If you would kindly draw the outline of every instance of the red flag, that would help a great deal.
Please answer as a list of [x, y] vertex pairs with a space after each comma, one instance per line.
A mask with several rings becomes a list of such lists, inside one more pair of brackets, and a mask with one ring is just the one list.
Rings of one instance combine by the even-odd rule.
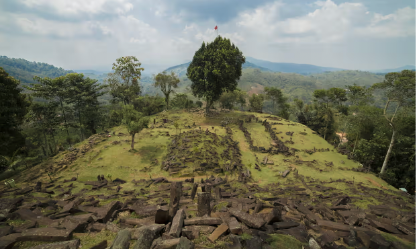
[[217, 28], [219, 27], [215, 26], [215, 30], [217, 30]]

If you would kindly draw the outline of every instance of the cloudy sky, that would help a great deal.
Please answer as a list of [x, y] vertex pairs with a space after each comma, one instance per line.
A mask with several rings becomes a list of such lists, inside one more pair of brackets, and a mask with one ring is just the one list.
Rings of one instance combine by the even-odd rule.
[[91, 1], [80, 0], [1, 0], [0, 5], [0, 55], [48, 63], [67, 69], [85, 69], [110, 70], [113, 62], [120, 56], [133, 55], [139, 59], [150, 74], [174, 65], [189, 62], [203, 41], [211, 42], [216, 36], [215, 25], [219, 26], [219, 35], [230, 38], [243, 52], [245, 56], [277, 62], [303, 63], [349, 69], [368, 70], [400, 67], [407, 64], [415, 65], [416, 49], [415, 45], [416, 21], [414, 0], [328, 0], [324, 1], [292, 0], [267, 1], [263, 0], [98, 0]]

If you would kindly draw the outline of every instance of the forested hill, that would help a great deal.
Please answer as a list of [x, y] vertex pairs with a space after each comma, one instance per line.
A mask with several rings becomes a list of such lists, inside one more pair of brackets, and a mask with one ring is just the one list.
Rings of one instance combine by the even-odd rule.
[[35, 76], [45, 77], [49, 77], [53, 78], [75, 72], [71, 70], [65, 70], [46, 63], [35, 62], [31, 62], [24, 59], [10, 58], [6, 56], [0, 56], [0, 65], [8, 74], [21, 81], [22, 84], [34, 83], [33, 77]]
[[384, 81], [384, 74], [378, 74], [369, 72], [354, 70], [345, 70], [343, 71], [326, 72], [318, 74], [313, 74], [309, 76], [317, 81], [317, 86], [320, 88], [345, 87], [343, 86], [356, 84], [362, 86], [370, 86], [376, 83]]

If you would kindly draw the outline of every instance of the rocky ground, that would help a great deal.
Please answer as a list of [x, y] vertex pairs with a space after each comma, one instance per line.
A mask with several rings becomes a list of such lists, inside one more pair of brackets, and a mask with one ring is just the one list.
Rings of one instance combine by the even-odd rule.
[[[38, 180], [36, 174], [20, 187], [0, 189], [0, 248], [159, 248], [364, 248], [415, 248], [415, 197], [391, 188], [373, 187], [355, 179], [339, 178], [326, 181], [299, 173], [297, 164], [305, 164], [319, 173], [333, 167], [333, 161], [325, 162], [325, 169], [315, 160], [305, 161], [293, 156], [300, 150], [293, 148], [293, 139], [281, 141], [272, 125], [281, 121], [276, 119], [269, 122], [248, 115], [245, 122], [258, 122], [273, 139], [272, 148], [255, 147], [251, 134], [242, 122], [237, 122], [238, 127], [243, 133], [251, 151], [266, 154], [253, 167], [247, 167], [243, 158], [252, 153], [241, 150], [238, 142], [233, 140], [233, 132], [227, 123], [217, 129], [226, 131], [223, 135], [217, 134], [214, 128], [186, 130], [172, 137], [167, 145], [167, 152], [160, 160], [153, 163], [171, 176], [142, 179], [107, 178], [97, 169], [97, 180], [83, 181], [75, 174], [69, 179], [50, 178]], [[55, 162], [58, 169], [71, 169], [70, 164], [106, 138], [106, 133], [89, 138], [88, 143], [67, 153]], [[277, 182], [259, 185], [255, 174], [273, 167], [272, 157], [278, 154], [288, 156], [282, 161], [291, 163], [287, 169], [276, 176]], [[331, 150], [330, 148], [305, 149], [310, 154]]]

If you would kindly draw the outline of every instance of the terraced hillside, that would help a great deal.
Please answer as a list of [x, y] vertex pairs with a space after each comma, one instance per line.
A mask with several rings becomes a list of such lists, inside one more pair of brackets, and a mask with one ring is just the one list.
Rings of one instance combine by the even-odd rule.
[[[28, 248], [60, 248], [64, 247], [75, 248], [183, 248], [295, 248], [310, 247], [335, 248], [415, 248], [415, 201], [413, 197], [390, 186], [338, 152], [317, 134], [305, 126], [276, 117], [258, 113], [217, 111], [209, 117], [203, 117], [203, 110], [192, 110], [188, 112], [173, 111], [160, 113], [151, 117], [150, 127], [136, 136], [134, 151], [130, 149], [130, 137], [123, 126], [114, 128], [108, 133], [97, 134], [74, 146], [74, 150], [62, 152], [51, 159], [14, 177], [16, 187], [1, 188], [0, 193], [0, 243], [1, 247]], [[176, 130], [174, 122], [180, 124]]]

